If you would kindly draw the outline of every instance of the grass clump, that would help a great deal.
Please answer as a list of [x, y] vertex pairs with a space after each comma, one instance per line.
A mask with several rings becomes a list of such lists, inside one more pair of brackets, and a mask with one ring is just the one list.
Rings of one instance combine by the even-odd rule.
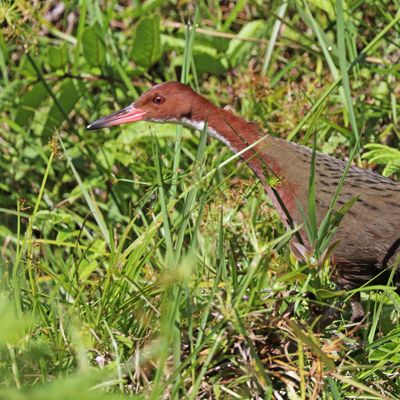
[[[263, 190], [248, 168], [218, 142], [176, 126], [140, 123], [102, 132], [85, 132], [87, 122], [126, 105], [149, 86], [149, 81], [180, 80], [191, 84], [218, 105], [231, 104], [243, 117], [257, 121], [270, 133], [313, 146], [343, 159], [349, 155], [357, 165], [370, 166], [398, 179], [398, 102], [399, 14], [397, 1], [315, 2], [200, 2], [196, 5], [164, 2], [125, 3], [84, 1], [31, 3], [22, 0], [0, 3], [0, 70], [1, 140], [0, 153], [0, 292], [0, 399], [49, 398], [255, 398], [298, 399], [400, 398], [399, 363], [398, 296], [391, 290], [362, 292], [368, 315], [365, 325], [348, 327], [348, 311], [321, 333], [316, 328], [316, 316], [326, 303], [342, 309], [338, 294], [329, 284], [331, 265], [295, 261], [287, 244], [293, 232], [286, 233]], [[319, 233], [311, 211], [308, 230], [320, 244], [319, 257], [327, 247], [326, 232]], [[366, 156], [358, 157], [368, 142]]]

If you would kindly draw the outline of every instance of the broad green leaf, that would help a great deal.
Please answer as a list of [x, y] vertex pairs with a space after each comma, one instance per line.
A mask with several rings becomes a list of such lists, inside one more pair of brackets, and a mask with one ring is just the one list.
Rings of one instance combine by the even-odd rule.
[[[194, 49], [198, 48], [197, 47], [197, 46], [206, 47], [214, 51], [221, 52], [225, 52], [227, 49], [229, 45], [230, 41], [223, 37], [216, 37], [211, 35], [209, 36], [205, 34], [199, 33], [197, 33], [196, 40], [196, 44], [195, 42]], [[214, 32], [213, 30], [210, 30], [210, 34]]]
[[[232, 66], [236, 66], [243, 60], [250, 55], [252, 49], [256, 46], [256, 42], [251, 42], [245, 41], [238, 39], [233, 39], [230, 43], [226, 54]], [[265, 35], [266, 27], [266, 22], [262, 20], [255, 20], [246, 24], [240, 31], [237, 36], [239, 38], [251, 38], [255, 39], [263, 37]]]
[[89, 260], [83, 259], [79, 266], [79, 278], [81, 282], [85, 282], [89, 276], [93, 273], [98, 266], [98, 262], [95, 260], [87, 261]]
[[140, 20], [136, 28], [132, 48], [132, 58], [139, 66], [148, 68], [158, 60], [161, 54], [160, 37], [160, 20], [158, 15], [152, 15], [154, 16], [144, 18]]
[[55, 70], [64, 67], [68, 62], [68, 49], [66, 45], [65, 44], [63, 45], [58, 47], [54, 46], [49, 46], [48, 49], [48, 62], [51, 68]]
[[105, 44], [102, 35], [102, 31], [99, 25], [96, 24], [85, 29], [82, 36], [83, 51], [86, 61], [92, 66], [101, 66], [104, 60], [105, 56]]
[[193, 56], [196, 67], [196, 69], [199, 74], [206, 73], [214, 74], [216, 75], [225, 73], [227, 69], [227, 63], [225, 59], [221, 59], [217, 57], [214, 57], [208, 54], [196, 54]]
[[59, 91], [57, 98], [60, 109], [55, 103], [51, 108], [48, 114], [47, 120], [42, 132], [42, 135], [46, 138], [50, 137], [54, 133], [54, 129], [59, 127], [65, 120], [70, 112], [74, 107], [80, 96], [78, 91], [74, 83], [71, 79], [66, 79], [63, 83]]
[[31, 121], [34, 115], [36, 109], [38, 109], [43, 100], [47, 97], [48, 93], [45, 87], [42, 82], [39, 82], [33, 85], [32, 89], [23, 95], [20, 101], [17, 114], [15, 118], [16, 123], [21, 126], [27, 126]]

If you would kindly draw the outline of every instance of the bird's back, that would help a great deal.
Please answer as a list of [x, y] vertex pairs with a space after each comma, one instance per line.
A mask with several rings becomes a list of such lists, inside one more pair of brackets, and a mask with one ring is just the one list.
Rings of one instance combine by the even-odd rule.
[[[357, 200], [346, 214], [341, 222], [333, 240], [339, 241], [334, 253], [339, 267], [344, 268], [343, 279], [352, 281], [351, 287], [357, 286], [356, 282], [363, 283], [374, 277], [386, 262], [393, 262], [395, 253], [400, 254], [400, 184], [370, 171], [355, 167], [351, 167], [346, 178], [335, 208], [337, 210], [353, 197], [358, 196]], [[311, 164], [312, 150], [306, 147], [281, 140], [273, 138], [271, 144], [266, 151], [274, 155], [278, 162], [281, 170], [280, 177], [283, 186], [291, 187], [295, 200], [289, 212], [295, 223], [300, 225], [304, 222], [302, 213], [299, 209], [299, 204], [307, 215], [309, 194], [309, 179]], [[315, 173], [317, 217], [319, 224], [328, 211], [330, 203], [346, 165], [343, 161], [322, 153], [317, 153]]]

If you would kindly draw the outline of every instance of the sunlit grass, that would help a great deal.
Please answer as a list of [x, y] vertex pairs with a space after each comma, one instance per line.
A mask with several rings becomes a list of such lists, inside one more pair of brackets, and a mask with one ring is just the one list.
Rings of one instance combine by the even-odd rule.
[[[0, 399], [107, 398], [301, 398], [399, 398], [399, 299], [392, 289], [381, 286], [382, 292], [361, 288], [368, 315], [365, 325], [349, 325], [349, 312], [341, 301], [353, 293], [335, 292], [330, 279], [332, 265], [318, 260], [330, 244], [335, 204], [321, 226], [316, 225], [313, 169], [310, 165], [310, 200], [304, 223], [317, 251], [305, 262], [296, 261], [288, 244], [292, 231], [286, 233], [262, 187], [240, 159], [203, 132], [194, 132], [168, 125], [137, 124], [102, 132], [85, 132], [86, 122], [129, 103], [146, 88], [149, 80], [180, 79], [191, 84], [219, 105], [231, 104], [242, 116], [259, 121], [267, 132], [294, 140], [361, 164], [360, 148], [375, 141], [365, 158], [383, 165], [387, 175], [398, 173], [395, 148], [398, 144], [398, 31], [399, 14], [396, 2], [357, 2], [350, 4], [338, 0], [335, 4], [311, 1], [269, 4], [268, 9], [256, 2], [200, 3], [199, 8], [153, 2], [118, 7], [89, 1], [69, 4], [61, 16], [49, 19], [55, 12], [49, 2], [34, 6], [22, 1], [1, 4], [2, 10], [9, 8], [11, 24], [0, 35], [1, 106], [0, 195], [1, 278]], [[160, 14], [161, 43], [140, 41], [133, 32], [139, 18]], [[326, 304], [341, 310], [339, 319], [320, 333], [317, 328], [318, 319]], [[150, 48], [155, 63], [149, 66], [134, 64], [131, 50], [141, 44]], [[23, 49], [18, 39], [21, 32], [31, 39]], [[87, 29], [95, 25], [100, 42]], [[68, 14], [75, 21], [68, 30]], [[190, 19], [197, 26], [180, 24]]]

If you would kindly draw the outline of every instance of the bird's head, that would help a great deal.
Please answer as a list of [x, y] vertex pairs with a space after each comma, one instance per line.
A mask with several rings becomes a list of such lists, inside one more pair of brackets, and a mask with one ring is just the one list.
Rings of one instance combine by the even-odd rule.
[[155, 86], [150, 89], [140, 96], [137, 100], [121, 110], [99, 119], [88, 125], [87, 129], [91, 130], [104, 128], [139, 121], [167, 122], [184, 123], [192, 118], [192, 112], [198, 102], [202, 102], [203, 98], [196, 93], [189, 87], [178, 82], [169, 81]]

